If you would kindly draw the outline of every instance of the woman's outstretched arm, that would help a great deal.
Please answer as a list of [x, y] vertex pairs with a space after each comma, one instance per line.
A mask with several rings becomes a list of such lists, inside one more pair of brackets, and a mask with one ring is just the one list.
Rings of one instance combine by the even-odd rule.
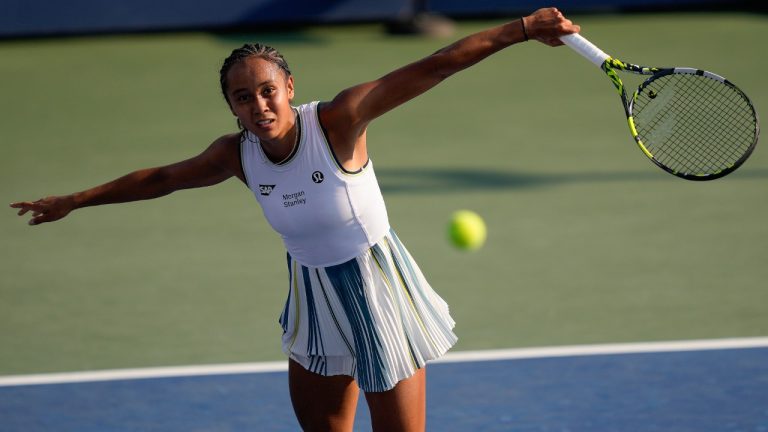
[[[339, 129], [349, 131], [350, 136], [341, 140], [352, 146], [358, 137], [362, 136], [369, 122], [390, 110], [427, 91], [452, 75], [473, 65], [493, 54], [513, 44], [530, 39], [534, 39], [551, 46], [562, 45], [559, 36], [580, 31], [579, 27], [566, 18], [555, 8], [547, 8], [538, 10], [529, 16], [473, 34], [455, 42], [420, 60], [400, 68], [378, 79], [349, 88], [343, 91], [323, 107], [324, 122], [329, 129]], [[340, 142], [333, 144], [344, 145]]]
[[80, 192], [59, 196], [51, 196], [33, 201], [23, 201], [10, 204], [12, 208], [20, 209], [18, 215], [23, 215], [31, 211], [33, 215], [28, 224], [35, 225], [58, 220], [66, 216], [73, 210], [84, 207], [151, 199], [161, 197], [182, 189], [196, 188], [214, 185], [234, 176], [241, 177], [235, 144], [239, 143], [238, 134], [221, 137], [198, 156], [173, 164], [138, 170], [109, 182]]

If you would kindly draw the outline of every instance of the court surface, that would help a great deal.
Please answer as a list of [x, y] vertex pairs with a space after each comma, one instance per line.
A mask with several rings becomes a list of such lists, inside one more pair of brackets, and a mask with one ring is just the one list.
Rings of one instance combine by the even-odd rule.
[[[428, 431], [768, 431], [768, 338], [743, 339], [486, 351], [452, 353], [446, 360], [428, 366]], [[114, 371], [10, 377], [0, 378], [0, 426], [8, 432], [61, 431], [299, 431], [291, 410], [284, 362], [258, 364]], [[371, 430], [367, 411], [361, 396], [355, 430]]]
[[[722, 343], [768, 337], [768, 153], [763, 142], [740, 170], [716, 182], [687, 182], [662, 173], [637, 150], [614, 88], [601, 72], [566, 48], [551, 49], [532, 42], [510, 48], [457, 75], [370, 125], [369, 146], [392, 224], [436, 290], [450, 305], [459, 339], [451, 361], [429, 366], [429, 431], [768, 431], [768, 345]], [[60, 222], [31, 228], [9, 208], [0, 221], [0, 431], [296, 431], [289, 402], [278, 318], [286, 297], [285, 250], [244, 185], [231, 180], [215, 187], [176, 193], [159, 200], [79, 210]], [[282, 50], [291, 65], [297, 85], [296, 103], [328, 99], [347, 86], [372, 79], [441, 48], [450, 41], [387, 36], [378, 25], [353, 25], [271, 33], [234, 34], [178, 33], [0, 41], [0, 143], [0, 196], [6, 203], [79, 191], [140, 168], [175, 162], [199, 153], [215, 138], [237, 127], [217, 87], [222, 58], [245, 42], [261, 41]], [[619, 58], [645, 65], [702, 67], [727, 77], [748, 93], [764, 121], [768, 104], [767, 58], [768, 16], [744, 13], [651, 13], [578, 16], [585, 36]], [[483, 249], [469, 255], [451, 248], [444, 233], [451, 213], [470, 208], [485, 217], [490, 236]], [[622, 343], [677, 340], [721, 342], [646, 346], [636, 351]], [[456, 38], [501, 22], [458, 22]], [[357, 430], [369, 430], [367, 415], [361, 406]], [[525, 348], [576, 346], [576, 351]]]

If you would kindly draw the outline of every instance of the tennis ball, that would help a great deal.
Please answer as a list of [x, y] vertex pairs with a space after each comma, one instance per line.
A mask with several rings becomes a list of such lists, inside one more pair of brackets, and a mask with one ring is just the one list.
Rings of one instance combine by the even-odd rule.
[[487, 233], [486, 226], [482, 218], [475, 212], [468, 210], [460, 210], [453, 213], [448, 230], [450, 240], [455, 247], [464, 250], [478, 250], [485, 242]]

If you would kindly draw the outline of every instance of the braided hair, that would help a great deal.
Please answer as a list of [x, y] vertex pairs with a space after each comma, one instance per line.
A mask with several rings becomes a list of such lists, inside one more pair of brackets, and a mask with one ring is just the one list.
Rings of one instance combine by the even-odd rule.
[[227, 96], [227, 90], [228, 84], [227, 79], [227, 75], [232, 66], [250, 57], [258, 57], [263, 59], [276, 65], [285, 73], [286, 77], [291, 76], [291, 72], [287, 63], [283, 56], [276, 49], [269, 46], [257, 43], [253, 44], [245, 44], [241, 47], [236, 49], [225, 59], [220, 71], [220, 79], [221, 89], [225, 99], [229, 104], [230, 102]]

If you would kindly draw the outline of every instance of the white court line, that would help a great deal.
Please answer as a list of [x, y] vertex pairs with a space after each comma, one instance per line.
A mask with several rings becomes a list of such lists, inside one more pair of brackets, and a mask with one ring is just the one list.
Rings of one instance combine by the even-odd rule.
[[550, 347], [455, 352], [446, 354], [444, 357], [432, 363], [440, 363], [520, 359], [581, 356], [668, 352], [692, 351], [715, 350], [768, 347], [768, 337], [755, 337], [753, 338], [741, 338], [656, 342], [628, 343]]
[[[768, 347], [768, 337], [703, 340], [589, 345], [473, 351], [462, 351], [450, 353], [431, 363], [445, 363], [521, 359], [624, 354], [693, 351], [756, 348]], [[15, 386], [90, 382], [195, 376], [277, 372], [287, 371], [288, 367], [287, 361], [269, 362], [144, 368], [20, 375], [0, 376], [0, 387]]]

